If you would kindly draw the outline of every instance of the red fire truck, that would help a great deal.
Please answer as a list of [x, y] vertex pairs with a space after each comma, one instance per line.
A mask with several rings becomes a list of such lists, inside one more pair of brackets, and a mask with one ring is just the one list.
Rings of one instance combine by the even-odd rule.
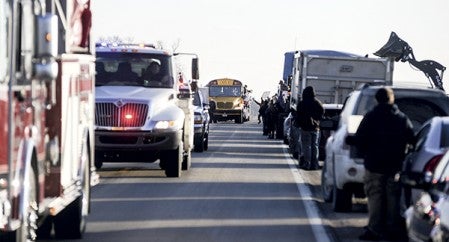
[[52, 236], [59, 238], [80, 238], [84, 230], [86, 220], [90, 207], [90, 187], [99, 181], [93, 165], [94, 153], [94, 57], [89, 36], [91, 23], [90, 0], [0, 0], [0, 241], [32, 241], [38, 238], [48, 238]]

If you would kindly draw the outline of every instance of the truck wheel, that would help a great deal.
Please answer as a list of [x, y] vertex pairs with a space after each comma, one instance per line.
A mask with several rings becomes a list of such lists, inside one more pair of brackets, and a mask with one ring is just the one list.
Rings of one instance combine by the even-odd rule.
[[243, 123], [243, 118], [244, 117], [240, 116], [239, 117], [235, 119], [235, 123], [236, 123], [240, 124]]
[[82, 196], [77, 198], [62, 211], [54, 218], [54, 223], [55, 237], [58, 239], [81, 239], [81, 230], [80, 226], [82, 222], [81, 208], [82, 206]]
[[81, 162], [84, 166], [80, 168], [83, 178], [81, 186], [82, 186], [81, 194], [70, 204], [66, 208], [56, 215], [54, 219], [54, 223], [55, 237], [59, 239], [81, 239], [82, 234], [85, 230], [86, 226], [86, 222], [87, 216], [89, 212], [90, 200], [90, 165], [91, 163], [89, 157], [90, 157], [89, 152], [86, 144], [84, 144], [82, 153]]
[[161, 161], [164, 165], [165, 169], [165, 173], [167, 177], [180, 177], [181, 175], [181, 171], [183, 158], [182, 149], [182, 145], [179, 145], [177, 149], [169, 151], [163, 152], [165, 153], [161, 155]]
[[97, 170], [101, 169], [102, 165], [103, 165], [103, 161], [101, 160], [100, 156], [96, 151], [95, 155], [95, 159], [94, 163], [95, 167]]
[[197, 152], [203, 152], [204, 150], [204, 134], [202, 134], [200, 138], [195, 140], [194, 147], [194, 151]]
[[23, 218], [20, 228], [16, 231], [15, 236], [16, 236], [15, 241], [34, 241], [36, 238], [37, 221], [38, 215], [37, 216], [38, 207], [36, 199], [37, 195], [36, 186], [36, 177], [34, 171], [30, 167], [29, 172], [29, 185], [30, 189], [28, 193], [27, 199], [25, 202], [25, 208], [23, 212]]
[[346, 189], [338, 189], [334, 184], [333, 189], [333, 210], [336, 212], [347, 212], [351, 211], [352, 207], [352, 193]]
[[187, 154], [185, 154], [183, 155], [182, 170], [188, 170], [191, 166], [191, 151], [188, 151]]
[[323, 199], [326, 202], [331, 202], [333, 198], [333, 193], [332, 195], [333, 189], [333, 185], [329, 183], [327, 176], [328, 175], [326, 162], [325, 160], [323, 167], [321, 175], [321, 188]]
[[209, 142], [208, 134], [205, 134], [205, 137], [204, 146], [203, 146], [205, 151], [209, 150], [208, 149], [208, 140]]

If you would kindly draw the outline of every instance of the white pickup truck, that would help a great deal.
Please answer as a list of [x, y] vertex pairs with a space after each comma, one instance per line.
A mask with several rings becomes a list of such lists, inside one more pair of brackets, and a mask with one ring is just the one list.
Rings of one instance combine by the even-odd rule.
[[[96, 85], [95, 136], [95, 165], [99, 170], [104, 162], [154, 162], [160, 159], [160, 167], [164, 170], [167, 177], [181, 177], [181, 170], [189, 169], [191, 161], [191, 152], [193, 145], [194, 116], [190, 86], [186, 84], [181, 85], [177, 81], [172, 55], [165, 51], [150, 46], [123, 44], [116, 45], [98, 44], [96, 48]], [[197, 79], [198, 71], [197, 61], [192, 61], [192, 79]]]

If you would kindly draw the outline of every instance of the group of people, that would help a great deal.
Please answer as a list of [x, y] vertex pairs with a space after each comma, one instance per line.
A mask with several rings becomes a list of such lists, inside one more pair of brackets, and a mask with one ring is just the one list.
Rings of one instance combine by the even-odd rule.
[[[301, 100], [298, 105], [297, 111], [293, 111], [293, 118], [292, 122], [295, 127], [300, 128], [302, 150], [300, 166], [302, 169], [313, 170], [319, 168], [318, 160], [319, 150], [319, 124], [324, 114], [324, 109], [322, 104], [315, 96], [315, 92], [313, 86], [309, 86], [304, 89]], [[271, 99], [263, 100], [260, 102], [254, 101], [260, 106], [258, 120], [260, 124], [262, 118], [263, 126], [263, 134], [268, 136], [269, 139], [274, 139], [276, 131], [280, 129], [276, 126], [280, 124], [280, 117], [288, 107], [288, 103], [285, 105], [278, 101], [278, 97], [274, 95]]]
[[261, 98], [261, 102], [257, 102], [255, 99], [254, 102], [259, 105], [259, 110], [258, 121], [259, 125], [262, 121], [263, 127], [263, 135], [267, 135], [268, 139], [274, 139], [275, 137], [276, 131], [276, 127], [279, 115], [281, 108], [277, 104], [276, 100], [276, 96], [275, 96], [271, 98], [263, 99]]
[[[406, 115], [400, 111], [394, 101], [394, 94], [392, 88], [384, 87], [378, 90], [375, 97], [378, 104], [364, 116], [355, 135], [346, 139], [347, 145], [355, 145], [364, 158], [365, 173], [364, 186], [368, 202], [368, 225], [364, 227], [365, 231], [359, 236], [360, 240], [376, 241], [380, 240], [407, 241], [405, 222], [400, 213], [401, 184], [398, 178], [401, 170], [407, 147], [414, 144], [415, 138], [412, 123]], [[323, 104], [315, 96], [314, 87], [308, 86], [303, 90], [302, 99], [298, 104], [297, 110], [294, 114], [294, 125], [300, 128], [302, 151], [303, 158], [300, 162], [300, 167], [306, 169], [318, 169], [318, 157], [320, 122], [324, 114]], [[273, 137], [273, 127], [276, 123], [273, 119], [276, 108], [275, 101], [264, 100], [260, 105], [260, 117], [266, 122], [269, 137]]]

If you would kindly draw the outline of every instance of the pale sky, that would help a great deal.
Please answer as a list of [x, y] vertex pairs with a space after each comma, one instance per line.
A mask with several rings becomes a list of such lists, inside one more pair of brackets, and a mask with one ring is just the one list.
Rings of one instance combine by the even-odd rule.
[[[118, 36], [138, 41], [155, 43], [161, 40], [170, 51], [172, 45], [179, 42], [178, 52], [192, 52], [198, 54], [200, 65], [200, 84], [204, 85], [210, 80], [225, 77], [237, 79], [248, 85], [249, 89], [253, 89], [256, 97], [266, 90], [274, 91], [283, 73], [284, 53], [288, 51], [311, 49], [329, 49], [370, 56], [384, 45], [393, 31], [412, 47], [417, 60], [433, 60], [449, 68], [449, 0], [260, 0], [92, 0], [93, 20], [93, 36], [96, 40], [101, 37]], [[429, 81], [422, 72], [411, 67], [408, 63], [396, 62], [393, 81], [397, 83], [414, 82], [429, 86]], [[185, 57], [180, 60], [184, 69], [189, 70], [188, 59]], [[443, 78], [445, 90], [449, 93], [449, 78]]]

